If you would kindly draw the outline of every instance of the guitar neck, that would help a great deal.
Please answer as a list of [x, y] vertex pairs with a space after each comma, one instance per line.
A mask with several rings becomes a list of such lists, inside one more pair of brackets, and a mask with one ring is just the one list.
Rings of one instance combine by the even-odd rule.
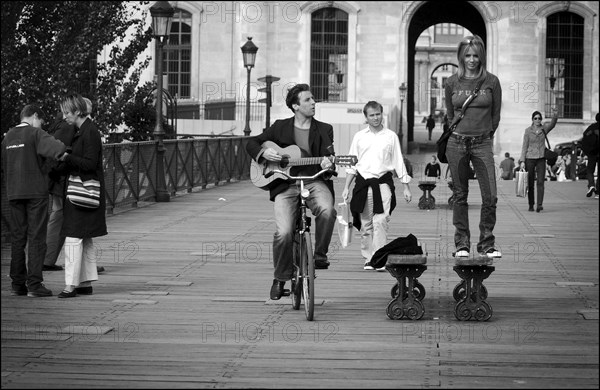
[[288, 165], [293, 166], [294, 166], [317, 165], [321, 163], [323, 157], [307, 157], [303, 158], [297, 158], [288, 160]]

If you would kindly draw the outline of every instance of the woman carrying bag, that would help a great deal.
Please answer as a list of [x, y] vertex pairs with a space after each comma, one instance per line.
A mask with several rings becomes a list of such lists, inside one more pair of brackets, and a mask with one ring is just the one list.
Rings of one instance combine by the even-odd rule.
[[99, 203], [91, 207], [84, 207], [76, 205], [66, 197], [64, 201], [64, 221], [62, 226], [61, 235], [65, 237], [65, 288], [57, 297], [62, 298], [71, 298], [79, 295], [92, 295], [92, 289], [91, 282], [96, 281], [98, 277], [96, 262], [96, 256], [93, 245], [92, 238], [106, 235], [107, 231], [105, 216], [106, 207], [104, 177], [102, 162], [102, 145], [101, 136], [95, 124], [88, 116], [88, 111], [86, 103], [80, 95], [69, 95], [62, 99], [60, 106], [64, 117], [67, 123], [74, 125], [77, 130], [72, 143], [72, 152], [60, 160], [64, 162], [56, 169], [68, 178], [72, 176], [78, 176], [83, 181], [95, 180], [99, 182]]
[[[486, 53], [483, 41], [479, 36], [467, 36], [459, 44], [457, 49], [458, 71], [448, 79], [445, 89], [445, 96], [448, 118], [454, 123], [454, 117], [462, 118], [449, 137], [445, 153], [447, 158], [453, 181], [453, 223], [455, 228], [454, 241], [456, 248], [455, 257], [469, 257], [471, 242], [468, 211], [469, 173], [471, 163], [480, 188], [482, 202], [479, 226], [480, 233], [477, 248], [478, 253], [489, 258], [503, 257], [496, 244], [493, 232], [496, 222], [497, 194], [495, 165], [493, 160], [492, 139], [500, 121], [502, 94], [500, 83], [497, 77], [486, 70]], [[465, 108], [467, 102], [471, 103]]]
[[528, 174], [528, 195], [529, 207], [528, 211], [533, 212], [535, 196], [534, 191], [534, 180], [537, 184], [537, 205], [536, 212], [540, 212], [543, 210], [544, 188], [545, 184], [546, 162], [544, 155], [546, 138], [548, 133], [555, 127], [558, 117], [558, 112], [554, 107], [552, 110], [554, 114], [550, 124], [542, 124], [542, 114], [538, 111], [534, 111], [532, 115], [532, 125], [526, 128], [524, 134], [521, 155], [519, 160], [521, 168], [525, 169]]

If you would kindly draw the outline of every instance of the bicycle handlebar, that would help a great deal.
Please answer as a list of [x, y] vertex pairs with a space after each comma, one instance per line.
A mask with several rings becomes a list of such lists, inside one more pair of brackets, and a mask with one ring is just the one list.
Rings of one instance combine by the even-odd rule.
[[327, 172], [331, 172], [331, 173], [336, 176], [339, 174], [334, 170], [332, 170], [327, 168], [320, 171], [314, 175], [310, 176], [292, 176], [287, 173], [287, 172], [279, 170], [275, 170], [275, 169], [265, 174], [265, 178], [267, 178], [271, 176], [276, 173], [282, 174], [283, 175], [287, 178], [291, 180], [313, 180], [320, 176], [321, 175]]

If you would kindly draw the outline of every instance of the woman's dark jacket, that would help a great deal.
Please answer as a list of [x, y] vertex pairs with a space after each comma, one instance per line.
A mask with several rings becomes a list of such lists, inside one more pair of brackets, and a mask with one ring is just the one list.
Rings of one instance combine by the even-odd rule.
[[84, 209], [73, 205], [66, 198], [66, 190], [63, 211], [64, 220], [61, 232], [62, 237], [91, 238], [106, 235], [107, 231], [105, 213], [106, 209], [105, 186], [103, 168], [103, 159], [101, 135], [93, 121], [88, 118], [83, 123], [74, 136], [72, 143], [72, 152], [57, 169], [68, 178], [71, 174], [80, 176], [82, 180], [96, 179], [100, 181], [101, 190], [100, 205], [97, 209]]

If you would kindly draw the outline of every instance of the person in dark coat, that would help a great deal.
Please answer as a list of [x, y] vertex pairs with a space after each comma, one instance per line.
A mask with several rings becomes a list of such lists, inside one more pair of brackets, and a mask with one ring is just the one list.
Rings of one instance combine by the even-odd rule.
[[[6, 194], [9, 205], [9, 226], [11, 233], [11, 252], [10, 275], [12, 283], [11, 295], [19, 296], [40, 297], [53, 296], [52, 291], [44, 286], [42, 268], [46, 250], [46, 234], [48, 215], [48, 186], [47, 175], [43, 168], [45, 159], [57, 159], [67, 150], [65, 145], [41, 129], [45, 119], [45, 114], [37, 104], [29, 104], [24, 107], [20, 115], [21, 123], [8, 131], [1, 143], [2, 151], [1, 155], [3, 175], [6, 181]], [[28, 246], [27, 257], [25, 251]]]
[[435, 121], [432, 116], [433, 115], [429, 115], [426, 122], [426, 127], [428, 131], [428, 140], [432, 140], [432, 132], [435, 127]]
[[[48, 187], [50, 195], [49, 198], [48, 213], [49, 211], [46, 240], [47, 248], [43, 266], [43, 271], [62, 271], [63, 267], [56, 264], [64, 243], [64, 237], [60, 235], [63, 219], [63, 212], [65, 177], [54, 171], [57, 162], [50, 159], [49, 166], [49, 183]], [[66, 123], [60, 111], [49, 129], [48, 133], [65, 144], [69, 148], [76, 131], [75, 126]]]
[[596, 181], [594, 184], [594, 172], [598, 165], [600, 149], [598, 144], [599, 138], [599, 131], [600, 113], [597, 113], [595, 117], [596, 122], [587, 127], [583, 134], [581, 145], [583, 152], [587, 155], [588, 159], [586, 170], [586, 177], [588, 185], [588, 189], [586, 195], [587, 197], [591, 197], [595, 193], [597, 199], [599, 194], [598, 177], [596, 177]]
[[437, 159], [435, 155], [433, 155], [432, 158], [431, 162], [426, 165], [425, 172], [425, 176], [429, 178], [430, 177], [434, 178], [435, 179], [440, 179], [441, 173], [441, 167], [439, 163], [438, 164]]
[[62, 157], [63, 162], [58, 170], [68, 178], [70, 174], [80, 176], [82, 181], [97, 179], [100, 183], [100, 204], [98, 208], [92, 209], [75, 206], [69, 200], [64, 201], [63, 215], [64, 219], [61, 231], [61, 235], [65, 237], [65, 289], [59, 294], [59, 298], [68, 298], [75, 297], [78, 293], [86, 295], [92, 294], [91, 282], [98, 280], [98, 275], [95, 260], [92, 238], [106, 235], [107, 231], [105, 215], [106, 205], [104, 176], [102, 164], [102, 143], [101, 136], [94, 123], [88, 116], [88, 110], [85, 100], [79, 95], [67, 95], [61, 102], [60, 106], [66, 122], [75, 126], [77, 130], [72, 142], [72, 153]]

